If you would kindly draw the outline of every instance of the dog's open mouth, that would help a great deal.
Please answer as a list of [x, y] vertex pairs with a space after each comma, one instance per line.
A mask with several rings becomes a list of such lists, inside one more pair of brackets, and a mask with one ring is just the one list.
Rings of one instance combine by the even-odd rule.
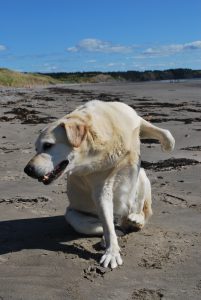
[[48, 173], [43, 176], [38, 178], [39, 183], [40, 182], [43, 182], [43, 184], [47, 185], [51, 183], [51, 182], [59, 177], [63, 172], [67, 166], [69, 162], [68, 160], [65, 160], [63, 161], [54, 168], [54, 170]]

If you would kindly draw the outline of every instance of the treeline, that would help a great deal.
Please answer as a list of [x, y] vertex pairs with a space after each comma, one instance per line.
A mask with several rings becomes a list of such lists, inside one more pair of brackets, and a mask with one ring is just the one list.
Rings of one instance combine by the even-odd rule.
[[112, 77], [110, 78], [115, 80], [138, 81], [144, 81], [165, 80], [169, 80], [190, 79], [201, 78], [201, 70], [184, 69], [180, 68], [178, 69], [170, 69], [162, 71], [158, 70], [150, 71], [129, 71], [121, 72], [123, 71], [111, 72], [73, 72], [65, 73], [67, 72], [50, 73], [46, 73], [44, 74], [53, 77], [51, 78], [57, 79], [61, 81], [78, 82], [86, 82], [95, 77], [101, 75], [107, 75]]
[[140, 81], [161, 80], [173, 80], [186, 79], [201, 78], [201, 70], [181, 69], [169, 69], [162, 71], [158, 70], [150, 71], [142, 71], [144, 72], [137, 71], [117, 72], [112, 72], [110, 73], [113, 77], [118, 78], [118, 76], [123, 78], [129, 81]]

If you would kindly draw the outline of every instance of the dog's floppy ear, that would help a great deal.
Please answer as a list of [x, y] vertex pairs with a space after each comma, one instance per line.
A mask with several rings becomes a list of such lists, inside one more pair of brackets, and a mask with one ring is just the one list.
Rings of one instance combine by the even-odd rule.
[[87, 129], [86, 131], [86, 126], [83, 124], [79, 124], [73, 123], [75, 124], [70, 123], [66, 122], [68, 123], [61, 123], [61, 126], [65, 129], [68, 140], [70, 144], [74, 147], [79, 147], [82, 142], [84, 139], [86, 135]]

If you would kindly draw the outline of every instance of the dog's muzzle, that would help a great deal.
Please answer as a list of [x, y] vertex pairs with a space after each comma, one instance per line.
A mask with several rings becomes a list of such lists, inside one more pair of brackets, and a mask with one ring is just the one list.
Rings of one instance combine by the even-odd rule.
[[24, 172], [29, 176], [35, 179], [38, 179], [39, 182], [43, 182], [43, 184], [47, 185], [51, 183], [52, 181], [56, 179], [60, 176], [61, 176], [63, 172], [69, 163], [69, 161], [67, 160], [65, 160], [60, 163], [50, 172], [42, 176], [41, 175], [37, 175], [37, 173], [34, 166], [32, 164], [28, 163], [26, 167], [24, 168]]
[[35, 167], [29, 163], [28, 163], [24, 169], [24, 172], [29, 176], [35, 179], [36, 179], [39, 177], [37, 176], [36, 175]]

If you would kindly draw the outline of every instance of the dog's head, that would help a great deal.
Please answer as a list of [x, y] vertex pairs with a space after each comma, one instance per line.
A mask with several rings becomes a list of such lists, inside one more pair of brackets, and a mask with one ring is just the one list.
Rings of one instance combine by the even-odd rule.
[[83, 143], [86, 138], [87, 128], [83, 123], [72, 120], [60, 119], [62, 120], [58, 121], [47, 127], [42, 131], [37, 140], [35, 145], [36, 147], [36, 155], [29, 161], [24, 170], [27, 175], [33, 178], [37, 179], [45, 184], [49, 184], [56, 179], [69, 170], [71, 170], [76, 163], [77, 160], [79, 162], [82, 151], [81, 147]]

